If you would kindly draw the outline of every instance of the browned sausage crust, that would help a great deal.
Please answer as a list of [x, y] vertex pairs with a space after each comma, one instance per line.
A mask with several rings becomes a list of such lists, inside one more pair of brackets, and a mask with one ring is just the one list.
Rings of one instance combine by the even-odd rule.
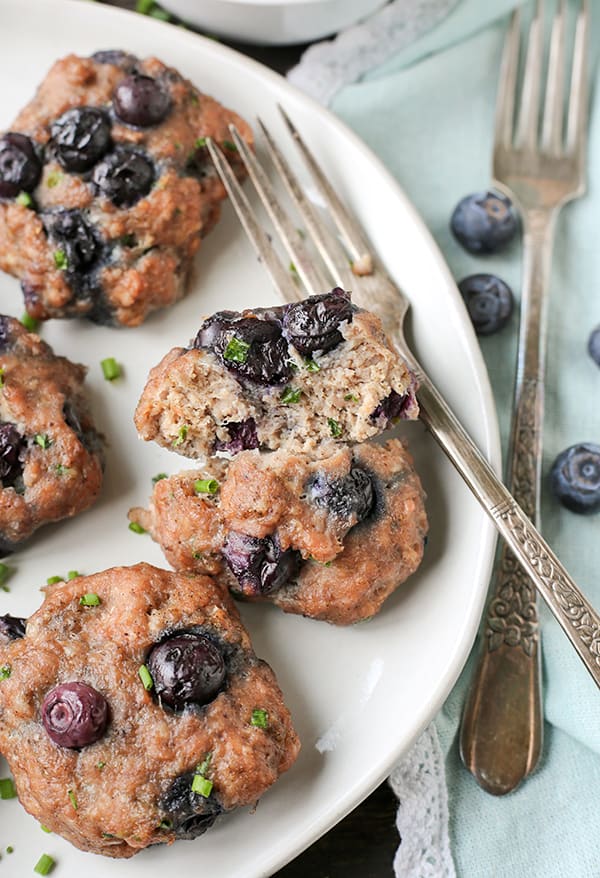
[[96, 499], [101, 488], [103, 463], [102, 441], [93, 424], [84, 392], [85, 367], [55, 355], [49, 345], [12, 317], [0, 316], [0, 552], [9, 550], [27, 538], [41, 525], [76, 515], [89, 507]]
[[[85, 316], [97, 322], [133, 326], [140, 324], [150, 311], [173, 304], [184, 295], [193, 257], [203, 237], [217, 221], [225, 193], [207, 155], [203, 139], [210, 135], [225, 148], [238, 172], [242, 173], [239, 158], [230, 148], [228, 124], [234, 122], [249, 143], [253, 137], [245, 122], [156, 58], [141, 60], [122, 52], [104, 52], [88, 58], [72, 55], [55, 62], [30, 103], [21, 111], [10, 130], [30, 137], [42, 166], [37, 183], [29, 192], [0, 200], [0, 268], [21, 279], [27, 311], [34, 318]], [[115, 91], [132, 78], [155, 82], [164, 101], [164, 118], [146, 125], [123, 122], [115, 109]], [[95, 138], [104, 138], [88, 161], [87, 122], [64, 115], [82, 110], [94, 112]], [[70, 145], [84, 144], [75, 156]]]
[[[222, 812], [254, 803], [295, 759], [300, 746], [271, 667], [256, 657], [228, 592], [206, 576], [167, 572], [143, 563], [127, 568], [116, 568], [51, 587], [40, 609], [27, 621], [26, 634], [0, 646], [0, 666], [6, 669], [0, 682], [0, 749], [11, 767], [21, 802], [29, 813], [81, 849], [116, 857], [129, 857], [150, 844], [171, 843], [177, 838], [191, 838], [206, 830]], [[155, 645], [189, 632], [209, 640], [224, 658], [225, 678], [217, 694], [206, 705], [187, 703], [182, 710], [171, 710], [157, 695], [157, 688], [146, 690], [139, 673]], [[91, 686], [108, 704], [108, 724], [100, 739], [76, 750], [53, 743], [42, 721], [42, 704], [56, 685], [75, 681]], [[85, 594], [97, 596], [97, 602], [85, 607], [80, 601]], [[196, 776], [201, 776], [200, 793], [191, 788]]]
[[384, 600], [420, 565], [427, 528], [423, 491], [407, 448], [398, 440], [390, 440], [384, 447], [371, 442], [350, 448], [334, 449], [330, 456], [319, 459], [281, 451], [265, 454], [254, 451], [241, 452], [229, 465], [217, 460], [202, 470], [183, 472], [155, 483], [148, 510], [132, 509], [129, 517], [150, 532], [174, 568], [214, 573], [223, 571], [232, 590], [251, 600], [268, 600], [288, 611], [339, 624], [350, 624], [371, 616], [379, 610]]

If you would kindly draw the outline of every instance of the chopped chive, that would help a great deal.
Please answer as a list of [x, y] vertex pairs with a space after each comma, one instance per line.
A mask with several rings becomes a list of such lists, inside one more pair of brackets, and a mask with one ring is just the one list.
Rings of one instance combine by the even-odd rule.
[[152, 477], [152, 481], [154, 485], [155, 484], [160, 481], [164, 479], [169, 478], [168, 477], [167, 473], [161, 472]]
[[335, 438], [341, 437], [343, 430], [339, 423], [335, 420], [329, 417], [327, 420], [331, 433], [331, 435]]
[[202, 493], [215, 494], [219, 489], [219, 482], [214, 479], [199, 479], [194, 481], [194, 490], [198, 493]]
[[71, 581], [81, 576], [81, 574], [76, 570], [69, 570], [67, 576], [67, 581]]
[[204, 776], [208, 770], [210, 766], [212, 759], [212, 752], [208, 752], [205, 756], [202, 762], [197, 765], [195, 770], [196, 774]]
[[21, 318], [20, 322], [28, 331], [32, 332], [36, 332], [40, 322], [25, 312]]
[[353, 401], [357, 403], [359, 402], [359, 398], [355, 395], [351, 393], [349, 393], [344, 396], [344, 400], [347, 401]]
[[0, 562], [0, 588], [5, 589], [5, 584], [14, 572], [14, 568], [12, 568], [4, 563]]
[[321, 368], [315, 360], [309, 358], [305, 360], [305, 367], [307, 371], [311, 373], [315, 373], [319, 372]]
[[55, 470], [58, 475], [72, 475], [77, 472], [73, 468], [67, 467], [61, 464], [57, 464], [55, 467]]
[[132, 248], [136, 246], [137, 242], [136, 236], [132, 233], [128, 233], [123, 235], [119, 238], [119, 242], [123, 247]]
[[79, 600], [79, 604], [86, 607], [99, 606], [101, 602], [100, 597], [95, 593], [86, 593], [81, 596]]
[[66, 254], [61, 248], [53, 252], [53, 258], [55, 267], [60, 270], [66, 270], [68, 266], [68, 259]]
[[291, 261], [289, 264], [289, 271], [294, 275], [298, 275], [298, 271], [296, 267], [294, 262]]
[[135, 8], [137, 12], [145, 15], [149, 14], [151, 10], [155, 4], [154, 0], [137, 0]]
[[165, 831], [171, 830], [173, 826], [172, 821], [168, 819], [163, 819], [159, 824], [158, 828], [162, 830], [167, 830]]
[[38, 445], [45, 450], [49, 448], [53, 444], [51, 438], [46, 434], [41, 434], [39, 433], [34, 436], [34, 442]]
[[193, 778], [191, 786], [192, 792], [196, 793], [208, 799], [213, 787], [213, 782], [210, 780], [200, 775], [196, 774]]
[[254, 709], [252, 712], [250, 723], [253, 726], [264, 729], [268, 727], [268, 714], [266, 710], [262, 709]]
[[177, 437], [172, 442], [173, 447], [176, 447], [184, 443], [187, 437], [189, 427], [185, 424], [182, 424], [179, 429]]
[[194, 144], [194, 148], [196, 149], [200, 149], [205, 147], [206, 145], [206, 137], [200, 137], [195, 140]]
[[48, 174], [46, 181], [47, 188], [53, 188], [57, 186], [63, 178], [63, 174], [59, 171], [53, 171]]
[[112, 357], [104, 359], [100, 363], [105, 380], [109, 381], [113, 381], [121, 376], [121, 367], [117, 361]]
[[298, 390], [287, 386], [281, 396], [280, 399], [283, 404], [293, 404], [298, 403], [302, 395], [302, 390], [298, 388]]
[[231, 151], [237, 151], [237, 147], [235, 143], [231, 141], [227, 140], [223, 140], [225, 141], [222, 141], [222, 146], [226, 149], [230, 150]]
[[0, 680], [8, 679], [11, 675], [12, 669], [10, 664], [6, 664], [1, 666], [0, 667]]
[[39, 823], [41, 830], [48, 834], [52, 834], [52, 830], [47, 826], [41, 823]]
[[131, 531], [137, 534], [145, 534], [147, 531], [137, 522], [131, 521], [128, 526]]
[[223, 353], [223, 358], [230, 361], [242, 364], [246, 362], [250, 345], [237, 337], [233, 336], [227, 345]]
[[62, 576], [56, 575], [54, 576], [48, 577], [46, 581], [46, 584], [50, 586], [58, 583], [64, 581]]
[[117, 837], [114, 834], [106, 832], [102, 832], [101, 834], [102, 838], [109, 839], [113, 839]]
[[17, 794], [12, 778], [2, 778], [0, 781], [0, 799], [5, 800], [16, 798]]
[[102, 770], [105, 766], [107, 764], [103, 761], [99, 761], [96, 765], [96, 767], [98, 770]]
[[171, 17], [169, 13], [162, 9], [158, 8], [152, 8], [150, 12], [150, 16], [156, 19], [167, 22], [171, 21]]
[[4, 368], [0, 368], [0, 387], [3, 387], [4, 385], [4, 380], [5, 372]]
[[22, 190], [15, 198], [16, 203], [24, 207], [29, 208], [33, 206], [33, 200], [30, 194]]
[[198, 560], [202, 558], [203, 557], [203, 553], [200, 551], [195, 551], [194, 553], [193, 551], [192, 557], [196, 560]]
[[145, 689], [148, 691], [152, 689], [154, 684], [152, 677], [149, 670], [145, 664], [144, 664], [139, 667], [138, 672], [140, 678], [143, 684]]
[[50, 856], [46, 854], [42, 854], [34, 868], [34, 872], [40, 875], [45, 876], [49, 874], [53, 868], [55, 864], [54, 859]]
[[72, 806], [75, 810], [78, 810], [78, 806], [77, 799], [73, 790], [69, 789], [67, 792], [67, 794]]

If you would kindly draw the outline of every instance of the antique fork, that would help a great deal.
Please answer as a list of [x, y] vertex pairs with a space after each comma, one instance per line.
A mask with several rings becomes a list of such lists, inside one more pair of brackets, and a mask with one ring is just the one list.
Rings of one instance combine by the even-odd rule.
[[[398, 349], [417, 379], [420, 417], [457, 469], [535, 583], [595, 681], [600, 687], [600, 617], [582, 594], [560, 562], [500, 480], [415, 359], [404, 338], [403, 323], [410, 303], [379, 266], [358, 224], [343, 205], [288, 116], [280, 108], [288, 128], [305, 161], [338, 232], [335, 236], [310, 202], [283, 154], [264, 125], [260, 124], [270, 156], [302, 218], [307, 232], [322, 257], [323, 266], [305, 248], [301, 234], [280, 203], [266, 172], [232, 125], [230, 130], [237, 149], [307, 292], [311, 294], [330, 289], [333, 283], [351, 289], [356, 303], [379, 314]], [[249, 238], [281, 297], [288, 302], [301, 298], [297, 286], [272, 246], [270, 236], [263, 229], [224, 155], [213, 141], [207, 138], [207, 145], [214, 163]]]
[[[543, 50], [543, 4], [539, 1], [530, 27], [516, 131], [513, 122], [516, 101], [520, 35], [519, 10], [514, 13], [506, 41], [498, 90], [493, 163], [494, 184], [515, 201], [521, 213], [523, 232], [523, 268], [519, 340], [507, 482], [509, 489], [530, 520], [539, 528], [547, 300], [556, 217], [565, 203], [584, 194], [587, 120], [587, 52], [589, 13], [585, 0], [578, 14], [574, 43], [566, 131], [563, 135], [563, 93], [565, 74], [566, 2], [561, 1], [552, 23], [541, 134], [538, 130]], [[516, 563], [511, 550], [505, 542], [501, 547], [492, 578], [489, 602], [483, 621], [481, 651], [466, 702], [460, 737], [460, 754], [465, 765], [484, 789], [497, 796], [507, 793], [535, 768], [541, 751], [543, 722], [541, 703], [541, 654], [535, 587], [526, 571]]]

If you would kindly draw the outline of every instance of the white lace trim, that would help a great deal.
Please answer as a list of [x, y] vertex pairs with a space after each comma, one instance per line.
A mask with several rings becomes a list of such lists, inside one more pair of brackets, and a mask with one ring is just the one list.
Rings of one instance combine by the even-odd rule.
[[297, 66], [287, 74], [290, 81], [325, 105], [329, 104], [338, 90], [344, 86], [360, 79], [364, 74], [385, 62], [389, 57], [412, 42], [444, 17], [458, 0], [393, 0], [360, 24], [342, 31], [334, 39], [314, 44], [306, 50]]
[[443, 755], [435, 726], [431, 723], [406, 756], [393, 770], [389, 782], [399, 801], [396, 824], [400, 835], [400, 844], [394, 860], [394, 867], [396, 878], [457, 878], [450, 850], [448, 830], [448, 804]]

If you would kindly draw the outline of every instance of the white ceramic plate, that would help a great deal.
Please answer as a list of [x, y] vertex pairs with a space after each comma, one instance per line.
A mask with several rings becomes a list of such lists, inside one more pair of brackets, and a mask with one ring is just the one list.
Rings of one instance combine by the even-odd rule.
[[[412, 580], [389, 599], [381, 613], [369, 623], [344, 630], [280, 613], [272, 607], [242, 606], [258, 654], [275, 668], [304, 747], [297, 763], [263, 798], [254, 814], [244, 810], [225, 819], [199, 840], [146, 851], [129, 861], [113, 861], [80, 853], [55, 835], [45, 835], [15, 800], [1, 802], [0, 847], [3, 874], [27, 875], [43, 850], [57, 859], [57, 876], [161, 878], [167, 873], [213, 875], [222, 878], [257, 878], [271, 874], [344, 816], [384, 778], [439, 708], [467, 658], [482, 607], [494, 543], [491, 525], [420, 423], [404, 425], [427, 491], [431, 530], [424, 563]], [[338, 121], [271, 72], [214, 42], [160, 22], [77, 0], [0, 0], [0, 129], [7, 127], [55, 58], [73, 51], [84, 55], [101, 48], [123, 47], [140, 55], [155, 54], [177, 67], [201, 88], [250, 118], [259, 113], [283, 137], [275, 106], [283, 102], [348, 202], [360, 217], [390, 271], [414, 303], [412, 327], [418, 355], [478, 442], [497, 466], [499, 448], [493, 404], [479, 348], [448, 270], [421, 220], [398, 187], [374, 156]], [[185, 460], [137, 439], [131, 416], [148, 371], [170, 346], [188, 342], [204, 314], [219, 309], [273, 303], [276, 299], [229, 206], [222, 221], [200, 249], [195, 286], [184, 301], [134, 330], [101, 328], [82, 321], [54, 321], [43, 327], [43, 335], [60, 353], [89, 365], [89, 385], [98, 424], [110, 439], [105, 489], [97, 506], [80, 518], [44, 529], [12, 561], [18, 568], [9, 594], [1, 594], [1, 611], [25, 616], [38, 606], [46, 577], [76, 569], [84, 573], [144, 560], [165, 566], [160, 551], [148, 538], [128, 531], [127, 508], [147, 501], [153, 473], [185, 468]], [[1, 310], [20, 317], [24, 311], [17, 281], [0, 275]], [[103, 380], [99, 360], [114, 355], [124, 366], [124, 378], [111, 384]], [[10, 858], [3, 851], [8, 844], [15, 846]]]

